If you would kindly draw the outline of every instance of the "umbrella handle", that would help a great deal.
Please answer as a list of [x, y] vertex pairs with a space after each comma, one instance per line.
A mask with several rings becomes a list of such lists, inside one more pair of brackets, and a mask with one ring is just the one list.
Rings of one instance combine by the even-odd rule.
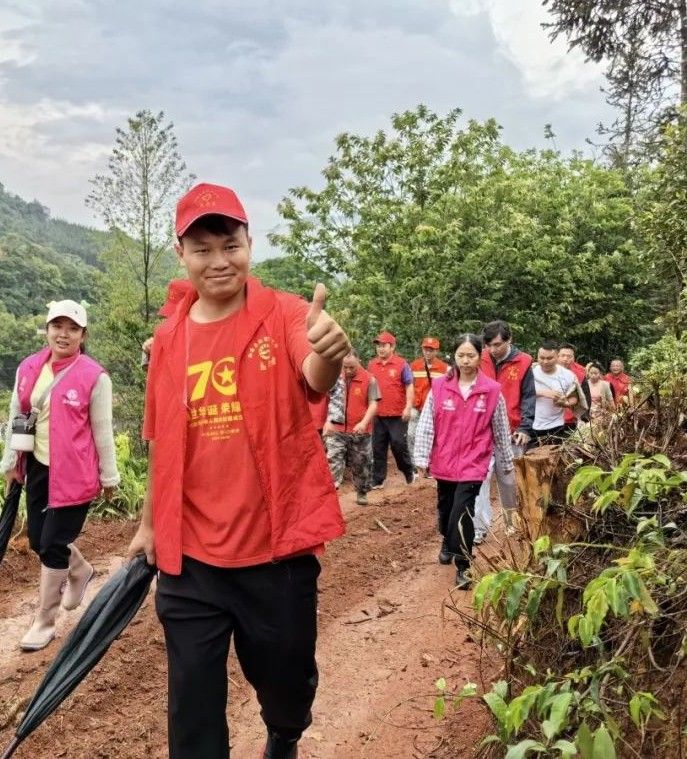
[[14, 753], [22, 741], [19, 737], [15, 736], [12, 741], [5, 750], [0, 759], [9, 759]]

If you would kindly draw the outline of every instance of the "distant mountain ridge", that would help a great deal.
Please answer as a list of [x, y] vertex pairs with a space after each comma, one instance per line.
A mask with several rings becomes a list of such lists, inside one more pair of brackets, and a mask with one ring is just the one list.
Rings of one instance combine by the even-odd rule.
[[52, 299], [67, 297], [90, 300], [94, 291], [100, 254], [110, 243], [111, 237], [108, 233], [51, 217], [49, 209], [36, 200], [30, 202], [10, 193], [0, 182], [0, 306], [16, 317], [34, 315], [44, 311], [46, 303]]
[[101, 250], [107, 246], [111, 239], [109, 233], [51, 217], [49, 209], [36, 200], [29, 202], [8, 192], [0, 182], [0, 236], [10, 233], [17, 233], [32, 242], [52, 248], [60, 254], [76, 256], [91, 266], [98, 267], [98, 256]]

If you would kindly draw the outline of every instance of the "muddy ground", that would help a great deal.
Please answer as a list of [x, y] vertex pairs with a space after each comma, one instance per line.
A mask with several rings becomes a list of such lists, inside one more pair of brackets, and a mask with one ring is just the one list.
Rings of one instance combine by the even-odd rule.
[[[441, 723], [432, 718], [436, 679], [444, 676], [455, 693], [466, 681], [480, 682], [496, 672], [497, 662], [490, 662], [456, 614], [445, 609], [444, 602], [451, 599], [467, 611], [472, 595], [452, 590], [453, 570], [437, 563], [438, 542], [435, 525], [435, 486], [430, 479], [406, 486], [398, 476], [389, 478], [386, 489], [371, 493], [369, 507], [356, 506], [349, 488], [343, 487], [341, 498], [348, 534], [327, 548], [320, 582], [318, 658], [321, 682], [314, 708], [314, 722], [302, 739], [300, 756], [306, 759], [378, 757], [469, 757], [490, 725], [484, 706], [470, 701]], [[166, 756], [166, 662], [162, 631], [156, 619], [152, 593], [136, 618], [89, 677], [64, 704], [15, 754], [18, 759], [119, 757], [129, 759]], [[0, 748], [11, 740], [13, 728], [42, 675], [80, 613], [60, 611], [57, 640], [41, 653], [23, 654], [16, 644], [31, 620], [37, 585], [38, 561], [18, 542], [0, 567]], [[260, 758], [265, 735], [255, 700], [232, 653], [229, 715], [233, 758]], [[136, 526], [130, 523], [91, 521], [80, 538], [81, 551], [95, 564], [98, 574], [86, 598], [90, 599], [111, 571], [119, 565]], [[498, 537], [492, 537], [482, 549], [482, 556], [498, 553]]]

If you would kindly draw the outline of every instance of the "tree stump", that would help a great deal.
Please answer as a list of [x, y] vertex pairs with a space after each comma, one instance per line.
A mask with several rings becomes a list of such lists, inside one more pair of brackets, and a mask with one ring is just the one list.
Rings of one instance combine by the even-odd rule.
[[521, 527], [524, 536], [533, 542], [543, 535], [549, 535], [553, 543], [568, 542], [575, 539], [580, 533], [582, 525], [578, 520], [569, 514], [549, 511], [549, 506], [553, 499], [562, 503], [565, 497], [565, 478], [562, 465], [559, 446], [548, 445], [532, 449], [524, 456], [515, 460], [516, 480], [518, 495], [518, 512], [522, 523]]
[[518, 496], [518, 510], [522, 523], [523, 534], [532, 542], [547, 532], [544, 528], [548, 506], [550, 502], [553, 478], [559, 465], [559, 446], [546, 445], [533, 449], [521, 457], [515, 460], [516, 480]]

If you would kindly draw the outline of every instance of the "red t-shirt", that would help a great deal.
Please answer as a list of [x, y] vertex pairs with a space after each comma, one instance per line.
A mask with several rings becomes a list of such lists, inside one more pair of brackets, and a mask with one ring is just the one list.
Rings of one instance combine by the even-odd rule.
[[[250, 566], [270, 561], [271, 557], [271, 525], [268, 507], [263, 497], [257, 470], [250, 448], [238, 396], [237, 370], [239, 358], [235, 355], [233, 326], [237, 313], [222, 320], [203, 324], [188, 319], [188, 354], [187, 437], [183, 487], [182, 554], [220, 568]], [[284, 346], [298, 373], [310, 349], [306, 334], [304, 314], [298, 309], [293, 309], [290, 345]]]

